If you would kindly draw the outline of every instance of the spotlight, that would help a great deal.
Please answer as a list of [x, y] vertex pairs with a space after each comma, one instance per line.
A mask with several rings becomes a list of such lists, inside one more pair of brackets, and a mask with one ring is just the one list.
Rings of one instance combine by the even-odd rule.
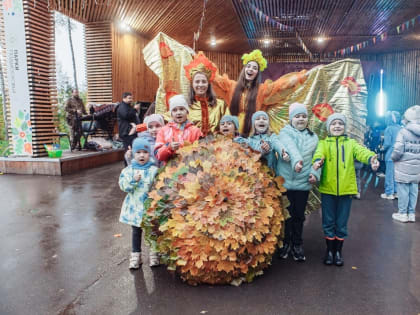
[[125, 23], [124, 22], [120, 22], [119, 26], [122, 31], [129, 32], [131, 30], [129, 26]]
[[325, 40], [325, 38], [323, 37], [318, 37], [317, 40], [318, 43], [323, 43]]
[[210, 45], [214, 47], [215, 45], [216, 47], [216, 43], [217, 44], [215, 39], [211, 39], [210, 44]]
[[266, 45], [269, 45], [271, 41], [268, 39], [264, 39], [263, 43]]

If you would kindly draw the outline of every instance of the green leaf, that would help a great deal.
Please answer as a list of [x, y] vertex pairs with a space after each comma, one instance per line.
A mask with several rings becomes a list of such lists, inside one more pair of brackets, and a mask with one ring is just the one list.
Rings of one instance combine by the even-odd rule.
[[145, 200], [144, 204], [144, 208], [147, 212], [147, 209], [149, 209], [152, 201], [154, 201], [150, 198], [149, 198]]
[[189, 167], [185, 165], [183, 166], [177, 171], [173, 174], [172, 178], [173, 180], [177, 180], [179, 175], [183, 175], [188, 173], [189, 169]]
[[18, 115], [19, 119], [23, 120], [24, 119], [24, 115], [23, 111], [20, 110]]
[[16, 128], [12, 128], [12, 134], [14, 135], [18, 135], [19, 133], [18, 129]]
[[168, 217], [167, 216], [163, 216], [159, 218], [159, 225], [163, 225], [164, 224], [168, 221]]
[[26, 122], [23, 122], [21, 126], [21, 128], [24, 132], [25, 131], [28, 129], [28, 126]]

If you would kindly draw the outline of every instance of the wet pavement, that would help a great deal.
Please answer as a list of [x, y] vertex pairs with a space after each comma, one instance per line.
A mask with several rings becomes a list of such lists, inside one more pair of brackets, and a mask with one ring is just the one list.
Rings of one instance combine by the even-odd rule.
[[[420, 222], [404, 224], [392, 221], [391, 214], [396, 208], [396, 201], [379, 199], [381, 188], [372, 189], [353, 204], [349, 227], [350, 238], [344, 244], [345, 267], [325, 267], [321, 262], [324, 251], [319, 211], [310, 215], [305, 224], [304, 237], [307, 262], [298, 264], [291, 259], [283, 261], [274, 258], [272, 266], [252, 283], [238, 287], [201, 285], [197, 287], [188, 286], [167, 271], [165, 267], [151, 268], [145, 263], [139, 271], [130, 272], [127, 268], [131, 242], [131, 227], [117, 222], [124, 194], [119, 190], [117, 179], [123, 163], [117, 163], [63, 177], [49, 176], [0, 175], [0, 314], [170, 314], [403, 314], [420, 314]], [[147, 250], [143, 251], [143, 260], [147, 260]]]

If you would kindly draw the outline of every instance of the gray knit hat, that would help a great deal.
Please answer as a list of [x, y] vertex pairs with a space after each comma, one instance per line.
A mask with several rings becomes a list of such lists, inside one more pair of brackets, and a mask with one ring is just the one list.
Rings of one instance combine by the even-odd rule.
[[306, 108], [303, 104], [296, 102], [289, 106], [289, 120], [291, 121], [293, 117], [299, 114], [303, 114], [308, 115], [307, 109]]
[[346, 126], [346, 118], [343, 114], [339, 113], [334, 113], [329, 116], [328, 117], [326, 124], [327, 131], [329, 132], [330, 127], [331, 123], [335, 120], [341, 120]]

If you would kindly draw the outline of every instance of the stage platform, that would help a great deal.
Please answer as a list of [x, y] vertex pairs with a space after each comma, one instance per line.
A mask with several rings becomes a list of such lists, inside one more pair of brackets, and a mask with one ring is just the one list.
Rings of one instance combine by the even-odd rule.
[[116, 149], [97, 152], [87, 151], [64, 151], [61, 158], [46, 158], [10, 157], [0, 157], [0, 172], [10, 174], [52, 175], [60, 176], [74, 173], [84, 169], [88, 169], [124, 160], [124, 149]]

